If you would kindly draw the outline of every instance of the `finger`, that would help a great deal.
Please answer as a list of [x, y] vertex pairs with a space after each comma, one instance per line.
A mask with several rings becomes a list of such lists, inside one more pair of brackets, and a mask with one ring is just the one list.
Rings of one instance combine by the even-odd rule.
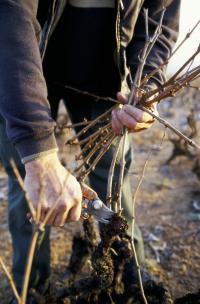
[[61, 213], [57, 214], [57, 215], [54, 221], [53, 226], [58, 227], [63, 227], [67, 220], [68, 216], [68, 212], [63, 213], [65, 214]]
[[79, 220], [81, 215], [81, 204], [78, 204], [75, 206], [71, 209], [70, 209], [67, 219], [67, 221], [72, 221], [74, 222]]
[[69, 210], [68, 210], [66, 205], [64, 203], [60, 205], [59, 205], [56, 211], [58, 211], [52, 215], [52, 216], [48, 222], [50, 222], [50, 224], [57, 227], [62, 226], [63, 226], [65, 222], [68, 215]]
[[[45, 225], [47, 225], [52, 226], [54, 222], [57, 215], [57, 213], [54, 209], [54, 211], [52, 211], [52, 214], [51, 212], [49, 216], [48, 212], [46, 213], [45, 213], [43, 222], [45, 219]], [[46, 218], [47, 214], [48, 214], [48, 217], [46, 221]]]
[[119, 122], [118, 122], [114, 119], [112, 122], [112, 128], [115, 135], [120, 135], [121, 133], [122, 127], [119, 127]]
[[155, 120], [152, 117], [152, 116], [145, 112], [141, 110], [130, 105], [124, 105], [122, 110], [123, 110], [128, 114], [134, 118], [137, 122], [142, 123], [148, 122], [152, 122]]
[[116, 110], [112, 112], [112, 126], [114, 133], [118, 135], [119, 134], [121, 133], [122, 127], [123, 127], [121, 123], [117, 117], [117, 111], [119, 110]]
[[128, 97], [124, 94], [123, 94], [120, 92], [118, 92], [117, 95], [117, 99], [120, 103], [125, 104], [128, 102]]
[[40, 217], [40, 222], [43, 222], [44, 221], [46, 216], [50, 209], [49, 207], [43, 207], [41, 208]]
[[119, 121], [120, 121], [122, 125], [130, 129], [134, 129], [136, 126], [138, 122], [131, 116], [129, 115], [131, 114], [127, 114], [124, 110], [121, 110], [116, 113], [116, 114]]

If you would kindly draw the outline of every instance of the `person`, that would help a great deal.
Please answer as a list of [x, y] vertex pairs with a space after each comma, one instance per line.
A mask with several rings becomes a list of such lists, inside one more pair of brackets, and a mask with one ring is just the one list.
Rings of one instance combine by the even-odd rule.
[[[109, 108], [112, 104], [101, 100], [97, 101], [64, 87], [67, 85], [102, 96], [116, 97], [123, 103], [127, 103], [126, 92], [136, 71], [139, 60], [139, 54], [145, 43], [145, 27], [143, 8], [149, 8], [149, 35], [153, 34], [165, 3], [166, 10], [163, 20], [162, 31], [146, 62], [143, 74], [149, 73], [164, 62], [170, 55], [173, 46], [177, 38], [180, 0], [155, 1], [145, 0], [54, 0], [42, 1], [20, 0], [1, 0], [0, 5], [0, 126], [1, 143], [0, 145], [1, 159], [9, 178], [8, 200], [9, 204], [9, 228], [12, 236], [13, 252], [13, 273], [17, 288], [21, 290], [26, 257], [32, 231], [32, 227], [27, 218], [28, 211], [23, 192], [21, 191], [9, 161], [13, 158], [20, 173], [24, 178], [26, 187], [35, 208], [39, 200], [40, 177], [44, 178], [44, 200], [41, 217], [45, 215], [59, 196], [61, 186], [65, 190], [48, 222], [48, 226], [40, 238], [35, 256], [31, 275], [30, 286], [39, 290], [43, 288], [50, 275], [50, 250], [49, 242], [50, 226], [63, 226], [66, 221], [79, 221], [81, 209], [82, 192], [79, 182], [61, 164], [57, 155], [58, 150], [54, 134], [55, 122], [59, 100], [63, 97], [74, 123], [81, 121], [85, 118], [91, 120]], [[132, 133], [149, 128], [153, 122], [151, 116], [134, 107], [126, 105], [112, 112], [112, 128], [117, 135], [125, 125]], [[101, 199], [105, 201], [107, 176], [114, 149], [114, 144], [90, 175], [90, 185], [98, 194]], [[131, 190], [128, 173], [132, 160], [132, 151], [130, 141], [126, 145], [126, 167], [123, 185], [122, 202], [125, 214], [130, 221], [131, 215]], [[166, 68], [161, 68], [148, 82], [149, 89], [163, 84]], [[142, 244], [139, 230], [136, 230], [137, 245]], [[143, 261], [142, 249], [140, 256]], [[114, 178], [117, 178], [117, 169]], [[33, 303], [29, 299], [27, 303]]]

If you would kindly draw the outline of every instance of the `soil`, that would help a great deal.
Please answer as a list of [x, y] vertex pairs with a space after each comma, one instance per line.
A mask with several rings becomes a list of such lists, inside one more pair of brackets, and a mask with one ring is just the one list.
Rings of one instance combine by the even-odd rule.
[[[133, 143], [135, 154], [134, 166], [130, 172], [133, 190], [134, 191], [149, 151], [151, 154], [143, 182], [137, 198], [136, 219], [142, 230], [144, 237], [147, 262], [147, 269], [155, 279], [169, 289], [173, 299], [184, 297], [184, 299], [175, 301], [175, 303], [199, 303], [200, 297], [198, 293], [200, 273], [200, 230], [199, 226], [200, 220], [200, 181], [192, 170], [196, 157], [191, 158], [183, 155], [178, 156], [168, 165], [167, 161], [171, 155], [173, 146], [168, 137], [174, 137], [170, 131], [167, 131], [157, 122], [151, 130], [133, 136]], [[82, 223], [68, 224], [62, 229], [51, 229], [52, 282], [56, 282], [66, 277], [66, 269], [70, 260], [73, 236], [78, 232], [82, 231]], [[172, 103], [168, 101], [161, 105], [160, 114], [187, 133], [187, 116], [191, 107], [195, 107], [196, 119], [200, 118], [199, 94], [190, 92], [187, 94], [183, 94]], [[11, 241], [8, 231], [7, 216], [7, 177], [1, 165], [0, 170], [0, 255], [10, 270], [12, 254]], [[0, 269], [0, 304], [9, 304], [10, 292], [6, 278]], [[63, 149], [61, 153], [63, 161], [75, 154], [74, 148]], [[88, 260], [81, 276], [83, 278], [91, 270], [91, 264]], [[71, 170], [75, 162], [73, 158], [69, 162]], [[59, 142], [63, 140], [63, 134], [58, 134]], [[196, 295], [186, 295], [190, 293], [196, 293]], [[200, 142], [198, 135], [195, 140]], [[190, 150], [193, 155], [195, 150]]]

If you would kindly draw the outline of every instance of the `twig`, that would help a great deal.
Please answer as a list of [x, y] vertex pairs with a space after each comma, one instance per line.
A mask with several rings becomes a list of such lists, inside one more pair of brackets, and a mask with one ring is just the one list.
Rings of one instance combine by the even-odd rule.
[[34, 220], [36, 220], [36, 213], [32, 203], [29, 195], [26, 190], [24, 186], [24, 183], [19, 172], [19, 170], [18, 170], [16, 165], [13, 159], [11, 159], [10, 162], [12, 168], [18, 182], [21, 188], [24, 193], [25, 199], [28, 205], [31, 215]]
[[185, 41], [189, 39], [192, 34], [198, 26], [200, 24], [200, 20], [197, 21], [197, 22], [192, 29], [192, 30], [187, 33], [185, 37], [180, 43], [174, 50], [171, 55], [170, 58], [170, 60], [173, 55], [174, 57], [174, 55], [181, 47], [185, 42]]
[[[86, 143], [83, 148], [82, 146], [81, 149], [81, 153], [80, 151], [79, 155], [76, 156], [76, 160], [81, 160], [83, 157], [83, 153], [87, 153], [85, 152], [89, 150], [91, 151], [92, 146], [95, 146], [95, 148], [98, 144], [99, 136], [100, 138], [105, 134], [101, 134], [97, 133], [96, 136], [89, 138], [91, 139], [87, 142]], [[103, 133], [105, 132], [106, 136], [108, 132], [109, 134], [109, 130], [106, 129]]]
[[151, 110], [149, 110], [143, 106], [139, 106], [137, 107], [150, 115], [157, 120], [163, 125], [167, 128], [168, 128], [176, 134], [186, 142], [193, 147], [194, 147], [199, 150], [200, 148], [200, 146], [195, 143], [192, 139], [190, 139], [171, 124], [169, 122], [153, 113]]
[[101, 119], [106, 117], [107, 115], [111, 113], [113, 109], [115, 109], [118, 105], [115, 104], [115, 105], [110, 108], [105, 112], [99, 116], [95, 119], [88, 125], [79, 132], [71, 139], [70, 138], [70, 142], [71, 142], [75, 141], [78, 138], [84, 134], [92, 127], [98, 123]]
[[[97, 132], [95, 136], [90, 136], [89, 141], [85, 143], [84, 147], [81, 147], [81, 152], [76, 156], [76, 160], [81, 160], [83, 157], [83, 153], [86, 153], [86, 151], [90, 150], [89, 153], [91, 152], [92, 145], [93, 146], [95, 147], [101, 144], [102, 136], [104, 136], [104, 132], [106, 137], [109, 132], [111, 135], [112, 131], [111, 129], [106, 129], [102, 132], [101, 131]], [[100, 137], [100, 141], [98, 141], [99, 139]], [[82, 145], [83, 143], [83, 142], [81, 143]], [[80, 144], [80, 142], [78, 143]]]
[[95, 159], [88, 169], [82, 173], [81, 174], [78, 178], [79, 181], [82, 182], [85, 180], [85, 179], [90, 173], [92, 171], [96, 168], [95, 167], [100, 160], [105, 154], [108, 150], [112, 144], [114, 139], [116, 138], [116, 135], [113, 134], [111, 138], [101, 150], [100, 150], [99, 154]]
[[[138, 71], [140, 72], [136, 73], [137, 76], [137, 73], [139, 77], [134, 79], [134, 86], [139, 88], [141, 85], [142, 72], [143, 72], [144, 65], [149, 54], [151, 50], [158, 38], [161, 32], [161, 28], [165, 9], [164, 7], [161, 15], [160, 20], [152, 38], [150, 39], [149, 39], [148, 32], [148, 15], [147, 11], [145, 14], [146, 32], [146, 38], [147, 44], [149, 40], [149, 44], [149, 47], [144, 48], [143, 56], [142, 57], [139, 65], [138, 66]], [[137, 268], [139, 281], [139, 284], [142, 297], [145, 304], [148, 304], [144, 291], [141, 274], [140, 267], [139, 265], [137, 256], [134, 243], [134, 239], [132, 237], [131, 242], [132, 250], [133, 252]], [[135, 202], [133, 200], [133, 212], [132, 231], [134, 237], [134, 206]], [[136, 98], [133, 104], [133, 105], [137, 105], [138, 104], [138, 100], [137, 89], [136, 91]], [[142, 177], [139, 182], [136, 191], [136, 195], [139, 189], [143, 177]], [[147, 160], [145, 167], [143, 168], [146, 168], [147, 162], [148, 162]], [[136, 196], [135, 196], [135, 197], [136, 200]]]
[[15, 284], [11, 274], [9, 272], [1, 257], [0, 258], [0, 264], [7, 278], [11, 288], [16, 299], [18, 303], [19, 304], [21, 304], [21, 300]]
[[141, 293], [144, 303], [144, 304], [148, 304], [144, 291], [142, 279], [140, 266], [138, 260], [136, 251], [134, 242], [131, 238], [131, 246], [135, 261], [138, 274], [139, 282], [140, 289]]
[[77, 172], [84, 166], [87, 165], [94, 154], [100, 149], [102, 144], [104, 143], [104, 144], [111, 139], [112, 135], [112, 132], [107, 133], [97, 144], [96, 142], [96, 144], [93, 148], [84, 159], [84, 160], [80, 166], [76, 168], [74, 172], [78, 173]]
[[[85, 120], [85, 121], [77, 123], [71, 124], [65, 124], [62, 126], [57, 126], [60, 128], [74, 128], [87, 125], [91, 123], [93, 121], [91, 120]], [[105, 121], [101, 121], [98, 123], [105, 123], [109, 120], [103, 120]]]
[[21, 304], [26, 304], [27, 295], [28, 291], [28, 287], [30, 279], [30, 277], [33, 261], [34, 256], [37, 243], [39, 236], [40, 231], [39, 230], [35, 230], [33, 233], [31, 240], [28, 254], [28, 258], [26, 263], [24, 279], [23, 284], [21, 298]]
[[75, 92], [80, 94], [85, 95], [89, 97], [93, 97], [95, 100], [96, 101], [104, 101], [113, 103], [113, 99], [109, 97], [101, 96], [99, 96], [95, 94], [91, 93], [87, 91], [84, 91], [68, 85], [63, 85], [59, 83], [56, 83], [56, 85], [58, 85]]
[[107, 133], [109, 132], [109, 128], [111, 128], [111, 123], [108, 123], [108, 124], [100, 128], [95, 132], [87, 137], [83, 139], [78, 142], [79, 145], [82, 145], [88, 142], [89, 144], [90, 140], [92, 140], [94, 138], [98, 138], [100, 136], [104, 134], [104, 132]]
[[172, 83], [173, 83], [173, 82], [182, 71], [192, 62], [193, 62], [194, 58], [200, 53], [200, 47], [199, 45], [195, 53], [184, 63], [172, 77], [166, 82], [165, 83], [164, 85], [167, 86]]
[[134, 233], [135, 217], [135, 211], [136, 199], [141, 185], [145, 175], [145, 173], [147, 166], [149, 160], [151, 155], [151, 152], [149, 152], [144, 165], [143, 168], [141, 176], [137, 184], [135, 192], [133, 196], [132, 211], [132, 239], [134, 239]]
[[198, 21], [192, 29], [192, 30], [187, 33], [185, 37], [180, 43], [174, 50], [171, 54], [162, 64], [147, 75], [143, 78], [141, 83], [142, 87], [145, 83], [147, 83], [150, 78], [152, 77], [161, 69], [166, 65], [170, 62], [169, 61], [180, 48], [186, 41], [187, 40], [189, 39], [191, 35], [198, 26], [200, 24], [200, 20], [198, 20]]
[[144, 9], [145, 19], [145, 23], [146, 39], [145, 45], [142, 51], [142, 55], [140, 59], [139, 57], [140, 64], [138, 66], [136, 74], [136, 79], [135, 77], [136, 82], [141, 84], [142, 74], [144, 67], [145, 64], [149, 54], [162, 31], [161, 28], [166, 8], [163, 8], [158, 24], [155, 31], [153, 35], [153, 37], [149, 37], [148, 22], [148, 10], [146, 9]]
[[[152, 104], [172, 95], [169, 91], [173, 91], [174, 86], [172, 86], [168, 92], [164, 92], [162, 96], [160, 95], [151, 101], [145, 102], [145, 100], [142, 104], [143, 99], [143, 97], [141, 101], [140, 99], [141, 105], [137, 105], [137, 107], [151, 115], [151, 116], [157, 120], [166, 127], [186, 141], [189, 144], [198, 149], [199, 149], [199, 146], [193, 141], [183, 134], [175, 127], [171, 124], [165, 120], [163, 118], [159, 117], [145, 107], [144, 105], [148, 106]], [[184, 79], [184, 85], [187, 85], [187, 82], [191, 81], [198, 78], [199, 76], [198, 74], [200, 73], [200, 66], [192, 70], [190, 74], [189, 75], [190, 79]], [[116, 104], [120, 104], [118, 100], [114, 99], [111, 100]], [[177, 88], [177, 90], [180, 89], [181, 85], [179, 83], [179, 88]], [[183, 75], [182, 77], [177, 81], [180, 81], [180, 79], [183, 79]], [[96, 98], [101, 97], [96, 95], [95, 95]], [[85, 149], [89, 146], [87, 145], [86, 145]], [[144, 98], [146, 96], [145, 94]], [[105, 99], [107, 98], [106, 96]]]
[[[141, 273], [139, 264], [135, 248], [134, 238], [135, 232], [134, 234], [135, 222], [135, 209], [137, 196], [145, 176], [145, 174], [149, 160], [152, 154], [152, 151], [149, 151], [143, 167], [142, 172], [137, 184], [135, 192], [133, 196], [132, 209], [132, 214], [131, 233], [131, 245], [135, 259], [137, 268], [140, 285], [141, 293], [143, 297], [145, 303], [146, 300], [143, 288], [142, 281]], [[161, 139], [160, 149], [162, 145], [165, 137], [165, 133], [166, 129], [165, 129], [162, 140]]]
[[127, 140], [128, 132], [127, 128], [126, 128], [123, 133], [122, 142], [122, 152], [120, 165], [120, 169], [118, 185], [117, 198], [117, 208], [119, 212], [120, 215], [122, 211], [122, 190], [124, 175], [124, 171], [126, 163], [125, 158], [125, 149]]
[[[197, 51], [186, 61], [172, 77], [161, 86], [155, 89], [148, 92], [142, 97], [141, 102], [147, 100], [156, 94], [160, 93], [158, 92], [163, 92], [164, 88], [168, 87], [170, 84], [173, 89], [174, 84], [175, 86], [174, 82], [178, 75], [189, 65], [200, 52], [200, 47], [198, 47]], [[188, 80], [186, 76], [186, 83], [192, 80], [196, 77], [199, 73], [198, 67], [194, 68], [196, 69], [193, 69], [188, 76]], [[194, 72], [195, 70], [198, 71], [198, 72], [193, 75], [192, 79], [189, 80], [189, 75], [191, 76], [191, 72], [193, 71]], [[185, 75], [183, 75], [183, 76], [179, 78], [179, 81], [185, 77]], [[158, 100], [154, 101], [152, 99], [152, 103], [155, 102], [159, 101]], [[161, 97], [159, 100], [163, 99], [165, 97]], [[167, 94], [166, 96], [168, 96]]]
[[[119, 139], [118, 137], [118, 143], [116, 145], [115, 152], [114, 152], [111, 164], [109, 171], [108, 177], [107, 192], [107, 196], [106, 201], [111, 210], [112, 208], [111, 202], [112, 196], [112, 191], [113, 179], [115, 167], [117, 159], [117, 158], [119, 151], [121, 145], [122, 137]], [[116, 212], [118, 212], [117, 207], [115, 211]]]

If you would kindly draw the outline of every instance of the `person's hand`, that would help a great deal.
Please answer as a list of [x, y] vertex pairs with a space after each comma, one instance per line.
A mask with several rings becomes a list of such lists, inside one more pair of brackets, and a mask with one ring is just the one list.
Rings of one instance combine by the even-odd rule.
[[[112, 113], [112, 128], [115, 134], [117, 134], [117, 135], [121, 133], [123, 127], [127, 127], [129, 130], [129, 132], [138, 132], [147, 129], [151, 127], [154, 121], [154, 120], [151, 115], [131, 105], [128, 105], [128, 100], [127, 96], [123, 95], [122, 93], [118, 93], [117, 96], [118, 101], [122, 104], [119, 108], [113, 110]], [[151, 105], [151, 110], [156, 114], [158, 114], [157, 109], [155, 104]]]
[[25, 187], [27, 191], [32, 202], [33, 206], [36, 210], [39, 204], [41, 204], [41, 211], [40, 222], [43, 221], [46, 215], [51, 208], [55, 208], [46, 224], [56, 226], [63, 226], [66, 221], [78, 221], [80, 217], [81, 212], [82, 192], [81, 187], [76, 178], [67, 171], [61, 164], [57, 156], [57, 153], [53, 153], [46, 156], [41, 157], [35, 160], [29, 162], [25, 164], [26, 173], [25, 180]]

